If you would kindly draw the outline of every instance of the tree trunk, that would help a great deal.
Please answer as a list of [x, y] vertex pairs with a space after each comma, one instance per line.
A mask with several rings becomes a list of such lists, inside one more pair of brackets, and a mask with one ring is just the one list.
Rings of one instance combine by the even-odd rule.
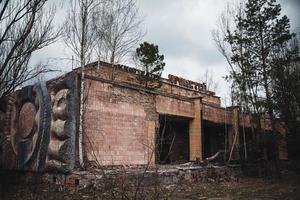
[[84, 71], [85, 63], [85, 57], [86, 39], [86, 35], [87, 15], [87, 11], [85, 8], [81, 8], [86, 10], [83, 10], [82, 23], [81, 40], [80, 53], [81, 73], [80, 93], [80, 105], [79, 124], [79, 136], [78, 140], [79, 156], [79, 161], [80, 167], [84, 167], [83, 156], [83, 136], [84, 116], [84, 79], [85, 75]]

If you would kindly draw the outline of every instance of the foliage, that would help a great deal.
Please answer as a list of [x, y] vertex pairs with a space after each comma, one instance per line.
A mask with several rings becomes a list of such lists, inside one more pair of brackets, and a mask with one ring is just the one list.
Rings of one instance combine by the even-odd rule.
[[280, 49], [280, 55], [277, 55], [274, 59], [274, 63], [275, 67], [273, 71], [274, 87], [274, 96], [276, 108], [278, 112], [280, 117], [285, 123], [287, 130], [287, 138], [289, 158], [291, 160], [300, 160], [300, 157], [298, 153], [300, 150], [300, 91], [300, 53], [298, 40], [295, 39], [291, 41], [289, 46], [283, 49]]
[[[247, 0], [239, 4], [236, 9], [222, 16], [219, 30], [213, 33], [214, 39], [219, 50], [226, 59], [230, 67], [230, 74], [226, 79], [232, 82], [233, 97], [236, 103], [245, 111], [252, 114], [252, 118], [256, 128], [256, 146], [261, 143], [263, 148], [270, 147], [269, 151], [273, 153], [272, 158], [277, 160], [278, 156], [278, 150], [277, 146], [278, 138], [278, 134], [272, 134], [271, 141], [265, 142], [259, 138], [259, 135], [263, 135], [265, 131], [261, 128], [260, 119], [263, 117], [269, 117], [271, 124], [272, 130], [276, 133], [275, 125], [278, 111], [282, 114], [284, 103], [275, 102], [280, 99], [278, 95], [285, 96], [287, 91], [281, 90], [281, 93], [277, 90], [280, 84], [279, 77], [276, 78], [274, 75], [284, 74], [285, 68], [281, 63], [289, 63], [291, 60], [290, 51], [288, 51], [290, 41], [294, 38], [295, 34], [290, 32], [290, 23], [288, 17], [281, 14], [281, 6], [274, 0]], [[283, 57], [283, 52], [286, 52], [284, 59], [278, 59]], [[290, 79], [285, 75], [286, 80]], [[233, 21], [229, 22], [232, 17]], [[269, 146], [270, 142], [273, 145]]]
[[160, 55], [159, 53], [158, 46], [147, 42], [143, 42], [145, 43], [140, 44], [140, 47], [136, 49], [136, 58], [138, 62], [138, 64], [142, 69], [143, 73], [138, 76], [138, 80], [147, 87], [160, 87], [160, 84], [156, 85], [157, 86], [150, 85], [150, 82], [159, 82], [161, 76], [164, 69], [165, 64], [164, 59], [164, 55]]
[[286, 46], [288, 41], [293, 37], [289, 29], [289, 20], [286, 16], [280, 17], [280, 13], [281, 9], [279, 4], [275, 4], [275, 0], [250, 0], [246, 3], [243, 14], [236, 16], [236, 29], [232, 33], [229, 29], [225, 39], [230, 45], [232, 53], [231, 57], [231, 61], [236, 67], [230, 71], [230, 76], [238, 92], [239, 90], [241, 95], [240, 100], [247, 111], [251, 111], [255, 113], [262, 114], [266, 112], [270, 115], [272, 115], [272, 105], [273, 105], [271, 92], [272, 78], [271, 76], [273, 67], [272, 63], [273, 55], [277, 53], [277, 48], [280, 47]]

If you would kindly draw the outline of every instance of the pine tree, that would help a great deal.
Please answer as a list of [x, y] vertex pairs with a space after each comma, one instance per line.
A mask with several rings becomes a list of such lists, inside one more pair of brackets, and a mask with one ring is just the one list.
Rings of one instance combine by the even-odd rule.
[[140, 44], [140, 47], [136, 49], [136, 58], [138, 62], [138, 64], [141, 68], [142, 69], [142, 73], [138, 76], [138, 79], [141, 84], [145, 85], [146, 88], [152, 88], [159, 87], [161, 86], [160, 82], [160, 78], [162, 74], [165, 64], [164, 59], [164, 55], [160, 55], [159, 53], [158, 46], [147, 42], [143, 42], [145, 43]]
[[250, 112], [257, 118], [254, 119], [259, 135], [262, 135], [263, 129], [260, 129], [260, 118], [263, 116], [268, 116], [271, 122], [273, 132], [271, 141], [272, 145], [270, 151], [273, 154], [268, 158], [277, 161], [278, 157], [277, 136], [275, 126], [275, 113], [273, 87], [274, 83], [273, 74], [274, 69], [279, 66], [274, 64], [276, 55], [280, 53], [280, 49], [285, 48], [294, 36], [290, 31], [290, 23], [287, 16], [281, 16], [281, 6], [274, 0], [247, 0], [242, 12], [235, 16], [235, 27], [233, 31], [228, 29], [224, 40], [228, 45], [230, 49], [229, 63], [232, 67], [231, 68], [229, 79], [231, 79], [236, 93], [240, 95], [240, 101], [243, 109]]
[[273, 88], [274, 94], [275, 105], [281, 119], [285, 123], [286, 131], [286, 137], [287, 141], [288, 153], [289, 160], [294, 161], [300, 161], [300, 157], [298, 152], [300, 151], [300, 85], [300, 52], [298, 40], [294, 38], [291, 42], [289, 46], [281, 49], [279, 54], [274, 57], [274, 65], [276, 66], [273, 71], [273, 76], [274, 84]]
[[[248, 0], [244, 11], [245, 13], [244, 17], [238, 16], [236, 17], [237, 25], [236, 29], [233, 33], [229, 32], [226, 40], [230, 43], [232, 52], [233, 53], [231, 57], [232, 62], [239, 66], [238, 70], [231, 71], [232, 77], [239, 88], [245, 90], [246, 87], [253, 90], [250, 98], [254, 98], [253, 103], [258, 104], [252, 106], [265, 108], [269, 115], [272, 115], [272, 100], [271, 87], [272, 77], [271, 79], [273, 65], [272, 64], [273, 55], [278, 53], [278, 48], [281, 48], [287, 45], [287, 44], [293, 36], [290, 32], [289, 27], [290, 29], [289, 19], [285, 16], [280, 18], [281, 6], [274, 0]], [[259, 100], [258, 97], [264, 98]]]

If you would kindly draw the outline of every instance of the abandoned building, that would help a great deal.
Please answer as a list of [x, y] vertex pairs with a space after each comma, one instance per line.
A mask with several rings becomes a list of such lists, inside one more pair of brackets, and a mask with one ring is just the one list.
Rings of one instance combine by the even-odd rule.
[[[80, 98], [81, 69], [78, 68], [60, 77], [50, 80], [45, 83], [40, 82], [32, 86], [27, 86], [15, 92], [7, 101], [6, 111], [0, 113], [0, 168], [36, 171], [54, 170], [71, 171], [81, 162], [85, 165], [91, 164], [108, 165], [134, 165], [182, 163], [190, 161], [203, 160], [214, 155], [220, 151], [225, 151], [232, 160], [239, 159], [239, 148], [241, 144], [246, 145], [251, 139], [251, 121], [249, 115], [240, 112], [238, 107], [221, 107], [220, 97], [216, 96], [214, 92], [207, 90], [205, 83], [199, 83], [169, 74], [168, 79], [161, 78], [161, 87], [154, 89], [144, 87], [137, 81], [136, 77], [141, 71], [121, 65], [112, 66], [111, 64], [103, 62], [90, 63], [85, 68], [83, 99]], [[279, 158], [283, 160], [288, 158], [284, 138], [279, 148]], [[262, 128], [269, 131], [271, 127], [269, 120], [261, 120]], [[80, 130], [80, 108], [83, 104], [83, 131]], [[114, 72], [114, 80], [110, 77]], [[282, 129], [279, 123], [277, 129]]]

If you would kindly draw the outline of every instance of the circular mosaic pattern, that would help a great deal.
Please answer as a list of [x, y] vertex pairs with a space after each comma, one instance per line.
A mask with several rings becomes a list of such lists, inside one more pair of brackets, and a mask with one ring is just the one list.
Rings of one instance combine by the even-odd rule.
[[28, 102], [23, 105], [19, 114], [18, 123], [18, 132], [21, 137], [24, 138], [28, 137], [31, 133], [35, 125], [35, 119], [36, 111], [35, 106], [30, 102]]

